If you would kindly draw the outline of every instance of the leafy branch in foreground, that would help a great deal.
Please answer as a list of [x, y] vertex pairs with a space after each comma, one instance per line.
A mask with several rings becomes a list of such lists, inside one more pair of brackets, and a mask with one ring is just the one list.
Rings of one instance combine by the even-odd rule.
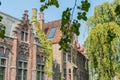
[[2, 38], [2, 40], [5, 36], [5, 26], [1, 23], [2, 19], [2, 16], [0, 16], [0, 38]]
[[[0, 38], [4, 39], [5, 35], [5, 28], [6, 28], [1, 22], [3, 18], [0, 14]], [[0, 7], [1, 5], [1, 0], [0, 2]]]
[[[59, 49], [63, 49], [63, 51], [68, 51], [69, 47], [71, 47], [70, 44], [72, 43], [73, 39], [73, 35], [77, 35], [77, 36], [81, 33], [79, 32], [80, 24], [80, 20], [82, 20], [86, 21], [87, 19], [86, 14], [88, 11], [90, 7], [90, 2], [89, 4], [88, 0], [80, 1], [82, 0], [75, 0], [74, 6], [72, 8], [70, 7], [66, 8], [65, 12], [64, 10], [62, 14], [61, 29], [62, 33], [62, 37], [59, 43], [59, 45], [62, 47]], [[42, 11], [43, 11], [49, 7], [50, 6], [57, 6], [55, 7], [59, 8], [59, 4], [57, 0], [41, 0], [39, 1], [45, 4], [39, 9]], [[77, 13], [76, 18], [73, 18], [74, 14], [75, 16], [74, 12]], [[64, 5], [64, 4], [65, 3], [61, 4]], [[79, 3], [80, 2], [82, 3]]]

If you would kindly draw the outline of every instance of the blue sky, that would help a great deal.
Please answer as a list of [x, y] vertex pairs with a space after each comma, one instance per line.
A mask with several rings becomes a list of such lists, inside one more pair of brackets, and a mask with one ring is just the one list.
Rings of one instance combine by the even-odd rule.
[[[17, 18], [21, 19], [22, 15], [24, 11], [25, 10], [29, 10], [29, 14], [30, 16], [31, 14], [32, 8], [36, 8], [38, 9], [38, 13], [40, 13], [39, 9], [41, 5], [40, 1], [38, 0], [0, 0], [2, 4], [0, 7], [0, 11], [1, 11]], [[58, 9], [54, 7], [50, 7], [46, 10], [44, 12], [44, 16], [45, 22], [47, 22], [60, 19], [62, 14], [61, 12], [64, 10], [65, 10], [66, 7], [73, 7], [74, 0], [58, 0], [60, 4], [60, 8]], [[88, 13], [87, 12], [88, 16], [92, 16], [94, 11], [94, 7], [98, 5], [104, 3], [102, 2], [110, 1], [110, 2], [114, 0], [90, 0], [88, 1], [92, 4], [91, 5], [89, 12]], [[78, 40], [81, 45], [83, 44], [85, 39], [86, 39], [85, 27], [86, 25], [84, 21], [81, 21], [81, 25], [80, 32], [81, 33], [79, 37], [78, 36]], [[28, 17], [30, 18], [32, 16]]]

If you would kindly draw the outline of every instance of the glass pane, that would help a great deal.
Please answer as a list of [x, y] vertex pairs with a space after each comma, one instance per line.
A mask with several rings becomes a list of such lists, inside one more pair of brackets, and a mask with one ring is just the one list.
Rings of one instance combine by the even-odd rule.
[[0, 80], [3, 80], [4, 76], [4, 71], [5, 69], [1, 67], [0, 68]]
[[56, 28], [52, 28], [48, 36], [49, 39], [53, 38], [56, 30]]
[[66, 80], [66, 74], [64, 74], [64, 80]]
[[37, 75], [37, 80], [40, 80], [40, 72], [38, 70]]
[[64, 74], [66, 74], [66, 69], [64, 69]]
[[18, 76], [21, 76], [22, 74], [22, 70], [20, 69], [18, 69]]
[[2, 47], [0, 47], [0, 53], [4, 53], [4, 48]]
[[22, 30], [21, 35], [21, 40], [24, 41], [24, 32]]
[[8, 55], [10, 51], [7, 47], [5, 54], [6, 52], [6, 55]]
[[37, 69], [40, 70], [41, 70], [41, 65], [37, 65]]
[[25, 41], [27, 41], [27, 37], [28, 33], [25, 33]]
[[26, 80], [27, 72], [27, 70], [24, 70], [23, 73], [23, 80]]
[[22, 68], [22, 62], [18, 62], [18, 67]]
[[63, 61], [66, 62], [66, 53], [63, 53]]
[[3, 75], [4, 71], [4, 68], [0, 67], [0, 75]]
[[3, 75], [0, 75], [0, 80], [3, 80]]
[[71, 55], [68, 55], [68, 61], [71, 62]]
[[27, 67], [27, 63], [25, 61], [24, 66], [25, 70]]
[[27, 71], [25, 70], [24, 69], [23, 76], [26, 77]]
[[42, 76], [41, 80], [44, 80], [44, 72], [42, 72], [41, 78]]
[[26, 77], [23, 77], [23, 80], [26, 80]]
[[4, 66], [6, 65], [6, 59], [1, 59], [1, 65]]
[[17, 80], [22, 80], [21, 77], [22, 76], [17, 76]]
[[42, 64], [41, 68], [42, 72], [44, 70], [44, 66]]

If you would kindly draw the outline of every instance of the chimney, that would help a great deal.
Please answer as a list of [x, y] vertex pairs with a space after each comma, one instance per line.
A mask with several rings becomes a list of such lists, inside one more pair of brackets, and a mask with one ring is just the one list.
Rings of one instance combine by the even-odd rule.
[[44, 30], [43, 23], [44, 25], [44, 13], [42, 11], [39, 15], [39, 19], [40, 27], [41, 30]]
[[37, 21], [37, 9], [35, 8], [32, 9], [32, 14], [31, 23]]

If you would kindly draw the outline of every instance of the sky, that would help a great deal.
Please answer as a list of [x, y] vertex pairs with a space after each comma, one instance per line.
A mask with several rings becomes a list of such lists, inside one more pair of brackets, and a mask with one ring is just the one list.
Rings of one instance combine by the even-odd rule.
[[[32, 8], [37, 8], [38, 12], [38, 14], [40, 13], [39, 9], [42, 4], [41, 5], [40, 0], [0, 0], [2, 4], [0, 7], [0, 11], [10, 15], [17, 18], [21, 19], [22, 16], [24, 12], [24, 10], [28, 10], [29, 12], [29, 20], [31, 17]], [[48, 9], [44, 11], [44, 18], [45, 22], [48, 22], [56, 20], [61, 19], [62, 11], [63, 11], [67, 8], [65, 7], [73, 7], [74, 3], [75, 0], [58, 0], [60, 5], [60, 7], [59, 8], [55, 8], [53, 5], [53, 7], [49, 7]], [[85, 40], [87, 36], [86, 31], [86, 26], [87, 26], [85, 22], [83, 21], [81, 21], [80, 34], [78, 37], [78, 42], [82, 45], [83, 45]], [[88, 13], [87, 14], [88, 18], [89, 17], [93, 15], [95, 6], [102, 4], [102, 3], [107, 1], [111, 2], [114, 0], [89, 0], [89, 1], [91, 4], [91, 6]], [[79, 1], [78, 3], [80, 3]]]

